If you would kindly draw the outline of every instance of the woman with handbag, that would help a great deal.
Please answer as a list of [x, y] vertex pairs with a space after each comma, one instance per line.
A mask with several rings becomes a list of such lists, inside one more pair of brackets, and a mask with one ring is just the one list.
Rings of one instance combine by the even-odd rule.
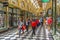
[[18, 24], [19, 36], [20, 38], [22, 27], [22, 26], [24, 23], [21, 17], [20, 19], [19, 17]]
[[26, 26], [24, 25], [22, 25], [22, 28], [23, 34], [26, 30]]

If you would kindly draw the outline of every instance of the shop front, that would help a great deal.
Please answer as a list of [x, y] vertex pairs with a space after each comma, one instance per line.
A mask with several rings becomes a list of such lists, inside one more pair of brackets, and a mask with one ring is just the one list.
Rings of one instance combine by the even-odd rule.
[[17, 9], [14, 8], [13, 11], [13, 26], [16, 27], [17, 25]]
[[8, 15], [9, 19], [8, 17], [9, 21], [9, 27], [10, 27], [14, 26], [12, 24], [13, 21], [12, 20], [13, 14], [12, 16], [13, 12], [12, 13], [13, 9], [11, 8], [9, 8]]
[[56, 25], [57, 23], [56, 29], [59, 33], [60, 31], [60, 0], [57, 0], [56, 5], [56, 17], [57, 20], [56, 23], [57, 21]]
[[5, 27], [7, 27], [6, 24], [6, 13], [3, 9], [3, 5], [4, 4], [0, 3], [0, 32], [8, 29]]
[[20, 13], [21, 15], [21, 9], [17, 9], [17, 24], [18, 26], [18, 21], [20, 17], [21, 19]]
[[17, 25], [17, 10], [14, 8], [9, 8], [9, 26], [12, 27], [16, 27]]

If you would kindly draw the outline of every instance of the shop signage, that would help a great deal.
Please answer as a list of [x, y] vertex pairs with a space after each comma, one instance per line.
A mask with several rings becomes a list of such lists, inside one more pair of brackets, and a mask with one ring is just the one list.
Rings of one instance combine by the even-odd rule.
[[49, 2], [49, 0], [40, 0], [44, 3]]
[[8, 2], [3, 2], [3, 6], [5, 7], [8, 6]]
[[2, 2], [1, 4], [0, 2], [0, 10], [2, 10], [3, 6]]

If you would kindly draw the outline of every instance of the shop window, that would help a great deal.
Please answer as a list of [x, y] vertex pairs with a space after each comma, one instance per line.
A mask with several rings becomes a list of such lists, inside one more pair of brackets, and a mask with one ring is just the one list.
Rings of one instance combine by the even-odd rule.
[[17, 13], [17, 9], [13, 9], [13, 13]]
[[0, 10], [4, 9], [3, 8], [3, 4], [1, 2], [0, 4]]
[[13, 27], [17, 26], [17, 15], [13, 14], [9, 14], [9, 24], [12, 28]]
[[57, 0], [56, 10], [56, 14], [57, 18], [55, 19], [57, 19], [57, 23], [56, 30], [59, 31], [60, 31], [60, 0]]
[[4, 12], [0, 12], [0, 28], [3, 28], [5, 25], [5, 16]]
[[9, 12], [12, 13], [12, 8], [9, 8]]
[[15, 9], [9, 8], [10, 9], [9, 12], [10, 13], [9, 16], [9, 26], [12, 27], [17, 27], [17, 11], [18, 13], [17, 9], [13, 8]]
[[20, 14], [20, 10], [18, 8], [17, 10], [17, 14]]
[[16, 26], [17, 26], [17, 19], [16, 15], [13, 15], [13, 25]]

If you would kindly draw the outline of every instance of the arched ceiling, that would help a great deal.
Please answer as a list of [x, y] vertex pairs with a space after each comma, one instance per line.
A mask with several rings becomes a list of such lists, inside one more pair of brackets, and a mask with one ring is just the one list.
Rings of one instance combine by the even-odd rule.
[[[23, 6], [20, 5], [20, 8], [24, 10], [26, 10], [35, 14], [36, 15], [41, 13], [39, 12], [43, 12], [43, 8], [41, 0], [20, 0], [20, 4], [23, 4], [21, 5]], [[48, 9], [52, 7], [52, 1], [51, 1], [47, 3], [46, 10], [47, 12], [47, 8]]]

